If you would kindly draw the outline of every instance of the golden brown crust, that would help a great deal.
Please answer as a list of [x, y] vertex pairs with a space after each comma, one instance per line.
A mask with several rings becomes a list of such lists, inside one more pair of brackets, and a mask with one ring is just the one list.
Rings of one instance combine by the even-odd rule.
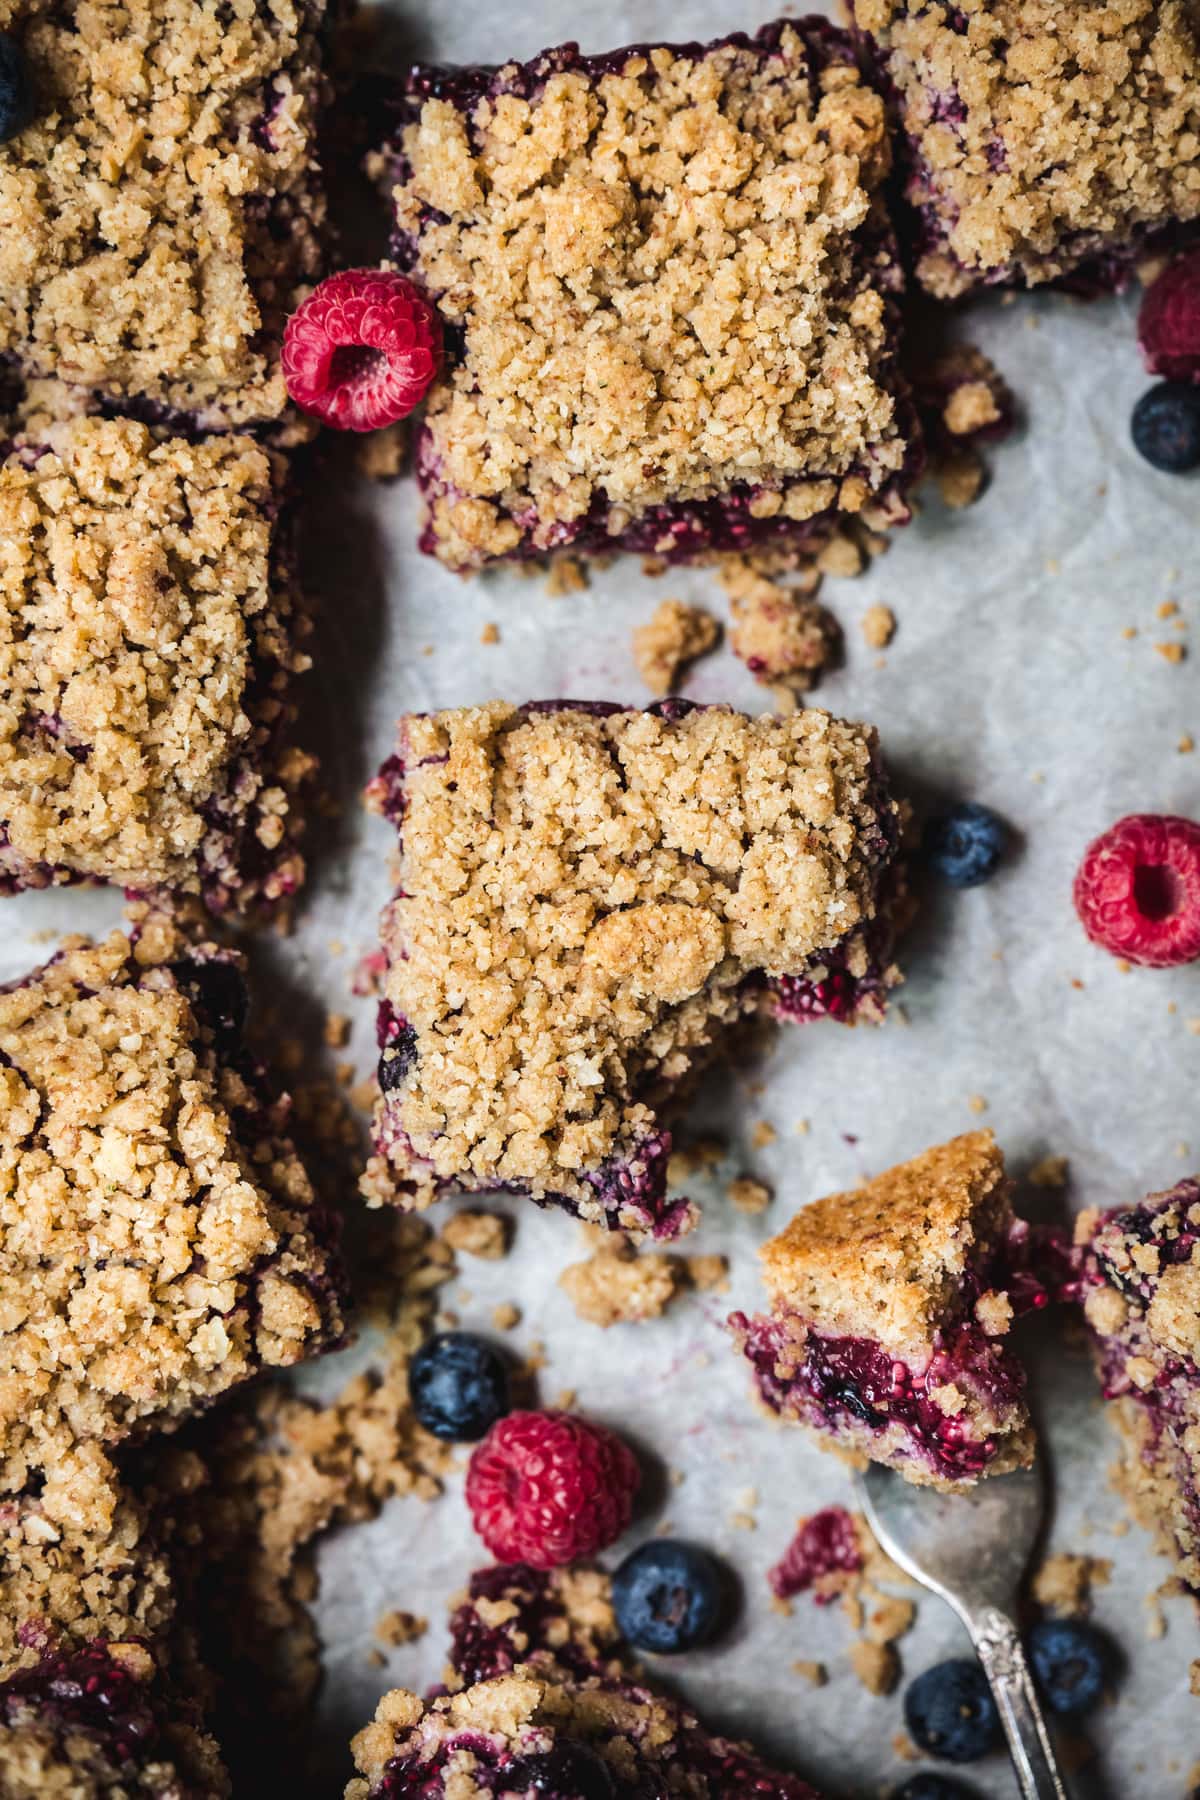
[[765, 1283], [774, 1305], [819, 1322], [822, 1333], [874, 1339], [904, 1358], [926, 1354], [933, 1334], [957, 1292], [964, 1272], [994, 1243], [1011, 1215], [1003, 1157], [989, 1130], [956, 1138], [880, 1175], [857, 1190], [825, 1197], [807, 1206], [761, 1251]]
[[908, 195], [925, 213], [933, 240], [918, 259], [917, 274], [929, 291], [944, 297], [962, 293], [979, 281], [1016, 280], [1032, 285], [1065, 275], [1090, 254], [1127, 250], [1137, 231], [1200, 217], [1200, 48], [1195, 7], [1182, 0], [976, 0], [852, 0], [855, 23], [877, 41], [899, 98], [903, 128], [913, 148]]
[[120, 396], [145, 396], [194, 415], [205, 429], [278, 418], [287, 404], [277, 350], [298, 283], [316, 275], [324, 206], [315, 171], [316, 35], [324, 0], [272, 0], [228, 6], [217, 0], [0, 0], [0, 28], [18, 36], [37, 91], [37, 117], [0, 149], [0, 348], [27, 370]]
[[160, 439], [138, 422], [81, 417], [55, 421], [39, 415], [0, 469], [0, 882], [39, 886], [48, 880], [90, 878], [142, 889], [164, 886], [204, 893], [211, 904], [244, 906], [291, 892], [303, 877], [303, 861], [291, 846], [290, 794], [309, 773], [312, 761], [278, 742], [291, 716], [286, 689], [309, 662], [293, 643], [300, 625], [279, 558], [277, 516], [284, 482], [281, 461], [244, 436]]
[[454, 568], [470, 569], [525, 544], [534, 551], [558, 548], [597, 504], [614, 536], [651, 509], [752, 487], [751, 516], [804, 520], [829, 505], [857, 511], [904, 466], [907, 452], [890, 373], [894, 331], [885, 294], [894, 283], [880, 194], [891, 159], [882, 102], [843, 55], [816, 69], [802, 36], [785, 25], [775, 49], [724, 43], [697, 57], [664, 45], [629, 53], [619, 70], [557, 69], [525, 98], [516, 66], [499, 71], [498, 92], [463, 110], [445, 98], [427, 98], [403, 136], [404, 180], [394, 191], [399, 231], [416, 243], [416, 276], [436, 294], [443, 316], [464, 334], [464, 356], [431, 393], [421, 457], [429, 478], [433, 549]]
[[149, 1419], [169, 1426], [266, 1365], [285, 1366], [318, 1349], [340, 1330], [336, 1280], [313, 1211], [313, 1193], [298, 1154], [283, 1130], [283, 1109], [269, 1108], [243, 1075], [220, 1059], [174, 971], [188, 951], [172, 924], [150, 918], [135, 944], [117, 931], [99, 945], [75, 938], [40, 972], [0, 995], [0, 1263], [9, 1300], [0, 1327], [0, 1485], [16, 1494], [40, 1470], [50, 1487], [69, 1478], [79, 1447], [116, 1443]]
[[[394, 1181], [412, 1185], [407, 1204], [428, 1204], [444, 1181], [479, 1186], [517, 1182], [536, 1195], [569, 1194], [587, 1217], [604, 1218], [585, 1176], [656, 1128], [653, 1109], [642, 1097], [659, 1079], [676, 1080], [710, 1047], [714, 1029], [757, 1005], [748, 976], [795, 974], [872, 918], [877, 870], [869, 844], [879, 806], [872, 731], [809, 710], [784, 721], [703, 707], [671, 721], [650, 712], [521, 711], [497, 701], [489, 706], [407, 719], [399, 739], [405, 770], [401, 889], [384, 918], [387, 1003], [415, 1034], [415, 1058], [378, 1108], [376, 1142], [390, 1159], [391, 1174], [378, 1158], [367, 1185], [373, 1197], [392, 1197]], [[611, 1222], [646, 1228], [637, 1214]]]

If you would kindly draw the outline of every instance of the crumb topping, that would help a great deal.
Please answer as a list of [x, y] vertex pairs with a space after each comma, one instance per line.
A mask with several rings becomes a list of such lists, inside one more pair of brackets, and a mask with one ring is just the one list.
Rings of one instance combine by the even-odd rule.
[[1110, 245], [1122, 249], [1139, 230], [1200, 217], [1200, 50], [1195, 9], [1185, 0], [1039, 0], [853, 0], [854, 22], [877, 42], [898, 97], [909, 146], [908, 196], [922, 211], [928, 239], [917, 265], [922, 284], [941, 297], [960, 294], [979, 281], [1018, 280], [1029, 285], [1055, 279]]
[[893, 329], [886, 294], [896, 281], [880, 194], [891, 158], [882, 99], [865, 84], [836, 33], [812, 41], [787, 24], [768, 43], [724, 42], [699, 55], [664, 45], [630, 52], [595, 76], [561, 58], [523, 70], [509, 64], [469, 106], [430, 96], [402, 134], [403, 178], [394, 195], [400, 242], [412, 244], [416, 271], [463, 342], [462, 356], [431, 394], [421, 455], [432, 484], [432, 523], [436, 552], [453, 567], [472, 568], [527, 541], [536, 552], [568, 542], [573, 527], [599, 507], [613, 536], [654, 506], [707, 500], [740, 485], [758, 490], [762, 511], [806, 518], [834, 500], [856, 511], [903, 466], [906, 450], [891, 379]]
[[36, 118], [0, 149], [0, 353], [12, 354], [26, 369], [118, 395], [145, 395], [196, 414], [205, 426], [278, 418], [286, 403], [277, 347], [298, 283], [316, 273], [323, 202], [315, 180], [316, 34], [322, 0], [0, 0], [0, 28], [19, 40], [37, 92]]
[[335, 1282], [309, 1212], [313, 1197], [306, 1173], [280, 1122], [240, 1072], [220, 1061], [186, 993], [187, 952], [172, 925], [147, 927], [135, 945], [117, 931], [99, 945], [75, 938], [37, 974], [0, 994], [0, 1258], [7, 1298], [0, 1324], [0, 1483], [19, 1493], [39, 1470], [50, 1486], [69, 1475], [75, 1447], [115, 1443], [146, 1419], [174, 1422], [266, 1365], [289, 1365], [319, 1347], [340, 1329]]
[[667, 599], [660, 603], [651, 619], [635, 630], [633, 640], [634, 661], [648, 689], [658, 697], [671, 692], [685, 668], [714, 648], [720, 638], [720, 628], [715, 618], [703, 608], [689, 605], [677, 599]]
[[[954, 1139], [882, 1174], [858, 1190], [825, 1197], [804, 1208], [762, 1251], [764, 1278], [773, 1305], [819, 1321], [824, 1333], [875, 1339], [905, 1359], [927, 1355], [932, 1334], [958, 1300], [963, 1275], [992, 1249], [1012, 1213], [1002, 1155], [989, 1130]], [[1006, 1329], [1007, 1321], [994, 1306], [989, 1313], [989, 1328]]]
[[[797, 973], [871, 919], [882, 849], [874, 732], [810, 710], [783, 721], [708, 706], [666, 718], [654, 712], [519, 709], [500, 703], [405, 720], [399, 740], [404, 773], [400, 888], [382, 922], [389, 961], [385, 1000], [411, 1036], [411, 1049], [384, 1051], [376, 1140], [420, 1205], [435, 1197], [439, 1181], [487, 1187], [513, 1182], [535, 1195], [571, 1195], [586, 1217], [595, 1193], [587, 1177], [655, 1131], [655, 1086], [678, 1081], [711, 1046], [713, 1029], [760, 1004], [759, 977]], [[392, 806], [386, 769], [379, 791]]]
[[734, 623], [730, 635], [730, 646], [760, 683], [800, 694], [817, 685], [824, 673], [835, 664], [842, 649], [842, 633], [833, 614], [814, 597], [820, 578], [815, 574], [797, 584], [786, 585], [760, 572], [753, 559], [729, 557], [722, 560], [721, 581], [730, 596]]
[[636, 1253], [620, 1244], [597, 1247], [586, 1260], [567, 1266], [558, 1280], [580, 1319], [606, 1328], [618, 1323], [636, 1322], [662, 1316], [679, 1290], [683, 1272], [678, 1259], [662, 1253]]
[[277, 461], [246, 437], [156, 440], [139, 422], [83, 417], [48, 426], [47, 441], [26, 455], [18, 446], [0, 469], [0, 827], [0, 884], [38, 885], [63, 873], [144, 889], [164, 885], [205, 894], [219, 906], [242, 884], [240, 863], [263, 865], [256, 897], [274, 898], [298, 885], [304, 867], [288, 841], [289, 792], [308, 774], [309, 759], [275, 747], [289, 677], [309, 666], [292, 642], [296, 624], [286, 584], [273, 579], [281, 472]]

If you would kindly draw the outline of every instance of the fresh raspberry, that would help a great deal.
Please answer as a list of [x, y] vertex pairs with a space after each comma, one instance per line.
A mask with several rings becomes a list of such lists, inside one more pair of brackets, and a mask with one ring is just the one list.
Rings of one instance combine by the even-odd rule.
[[641, 1474], [629, 1447], [613, 1433], [566, 1412], [514, 1412], [498, 1421], [472, 1455], [466, 1481], [466, 1497], [478, 1535], [497, 1560], [546, 1570], [601, 1551], [627, 1528]]
[[1176, 381], [1200, 380], [1200, 248], [1173, 262], [1145, 293], [1139, 313], [1138, 336], [1146, 366], [1151, 373]]
[[441, 352], [441, 325], [435, 309], [411, 282], [395, 272], [361, 267], [325, 279], [288, 320], [283, 339], [282, 366], [289, 395], [301, 409], [339, 430], [374, 431], [407, 416], [423, 399], [435, 375]]
[[1200, 956], [1200, 824], [1182, 817], [1143, 814], [1124, 817], [1088, 847], [1074, 882], [1074, 904], [1089, 938], [1113, 954], [1144, 966], [1165, 967], [1188, 963]]

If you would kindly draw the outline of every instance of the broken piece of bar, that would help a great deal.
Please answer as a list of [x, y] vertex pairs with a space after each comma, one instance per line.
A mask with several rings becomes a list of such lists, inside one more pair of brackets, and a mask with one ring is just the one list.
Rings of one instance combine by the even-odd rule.
[[1153, 1533], [1160, 1549], [1173, 1556], [1180, 1578], [1200, 1597], [1200, 1254], [1200, 1180], [1188, 1179], [1129, 1208], [1080, 1214], [1075, 1237], [1082, 1255], [1081, 1288], [1086, 1318], [1094, 1336], [1097, 1366], [1105, 1398], [1114, 1403], [1114, 1417], [1125, 1441], [1119, 1484], [1135, 1517]]
[[427, 513], [421, 546], [461, 573], [501, 559], [633, 550], [674, 561], [764, 544], [822, 540], [839, 514], [866, 514], [879, 523], [907, 519], [906, 491], [920, 469], [915, 420], [897, 370], [900, 267], [882, 193], [891, 161], [882, 98], [861, 77], [848, 36], [819, 18], [782, 22], [706, 45], [642, 45], [589, 58], [572, 43], [503, 68], [414, 68], [399, 99], [395, 137], [373, 162], [397, 209], [392, 258], [434, 298], [447, 328], [447, 365], [431, 392], [415, 458]]
[[363, 1185], [368, 1199], [420, 1209], [447, 1192], [506, 1189], [638, 1236], [674, 1237], [693, 1222], [689, 1203], [665, 1195], [670, 1138], [663, 1110], [695, 1070], [715, 1055], [722, 1030], [749, 1016], [879, 1018], [896, 973], [890, 961], [899, 806], [889, 797], [873, 729], [808, 710], [782, 720], [667, 700], [645, 710], [563, 701], [520, 707], [502, 703], [403, 719], [396, 753], [372, 786], [371, 801], [400, 831], [400, 886], [381, 923], [388, 965], [378, 1024], [380, 1056], [374, 1156]]
[[939, 0], [850, 0], [853, 20], [895, 106], [906, 197], [917, 217], [916, 274], [927, 290], [944, 299], [987, 284], [1033, 286], [1066, 279], [1086, 292], [1121, 286], [1149, 247], [1200, 220], [1200, 172], [1196, 152], [1196, 120], [1200, 105], [1200, 29], [1195, 8], [1168, 0], [1088, 0], [1065, 7], [1056, 0], [978, 0], [966, 7]]
[[819, 1800], [808, 1783], [767, 1764], [750, 1746], [709, 1732], [683, 1704], [655, 1691], [627, 1659], [612, 1616], [608, 1578], [596, 1571], [568, 1570], [545, 1575], [520, 1567], [495, 1567], [477, 1573], [451, 1622], [452, 1647], [446, 1694], [427, 1702], [400, 1688], [382, 1696], [372, 1721], [352, 1741], [357, 1777], [345, 1788], [346, 1800], [473, 1800], [498, 1794], [570, 1800], [620, 1794], [678, 1794], [694, 1800]]
[[[283, 326], [300, 284], [318, 275], [324, 206], [316, 141], [323, 0], [263, 0], [233, 7], [203, 0], [0, 0], [0, 29], [15, 41], [35, 91], [34, 117], [0, 146], [0, 357], [27, 378], [53, 376], [95, 394], [108, 404], [189, 433], [255, 424], [277, 431], [288, 402], [278, 359]], [[308, 423], [288, 413], [292, 434], [307, 435]]]
[[0, 1325], [0, 1490], [20, 1495], [31, 1481], [69, 1481], [87, 1446], [112, 1446], [151, 1425], [166, 1429], [264, 1368], [290, 1365], [333, 1343], [342, 1331], [334, 1220], [318, 1205], [301, 1160], [287, 1133], [288, 1102], [269, 1099], [257, 1068], [239, 1047], [246, 1002], [240, 957], [209, 945], [191, 947], [168, 920], [148, 913], [130, 938], [116, 931], [100, 944], [71, 938], [46, 966], [0, 992], [0, 1266], [9, 1298]]
[[885, 1172], [855, 1191], [824, 1197], [805, 1208], [761, 1251], [772, 1312], [764, 1316], [734, 1315], [731, 1323], [767, 1407], [859, 1461], [874, 1460], [894, 1467], [913, 1483], [952, 1490], [1033, 1461], [1034, 1436], [1025, 1405], [1025, 1372], [1004, 1339], [1015, 1313], [1045, 1304], [1052, 1290], [1037, 1268], [1038, 1234], [1013, 1214], [1002, 1154], [987, 1131], [962, 1136]]
[[42, 414], [17, 420], [0, 471], [0, 893], [75, 881], [103, 881], [142, 891], [171, 889], [200, 894], [214, 911], [259, 909], [292, 894], [304, 878], [293, 799], [314, 763], [289, 743], [292, 678], [309, 664], [297, 646], [306, 624], [293, 589], [286, 523], [279, 518], [287, 484], [282, 456], [239, 434], [196, 440], [154, 433], [140, 422]]

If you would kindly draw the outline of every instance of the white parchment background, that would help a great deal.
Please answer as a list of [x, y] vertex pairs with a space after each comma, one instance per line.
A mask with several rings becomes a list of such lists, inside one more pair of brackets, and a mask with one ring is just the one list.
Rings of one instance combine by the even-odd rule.
[[[992, 456], [994, 482], [979, 506], [951, 515], [935, 499], [862, 580], [825, 585], [847, 631], [848, 665], [817, 696], [830, 709], [877, 722], [900, 789], [976, 797], [999, 809], [1019, 834], [1020, 852], [986, 889], [935, 895], [906, 950], [905, 1022], [852, 1032], [821, 1024], [781, 1034], [765, 1063], [709, 1082], [702, 1123], [727, 1129], [732, 1154], [719, 1180], [693, 1184], [706, 1216], [689, 1249], [726, 1252], [733, 1264], [730, 1295], [684, 1298], [664, 1320], [602, 1332], [576, 1320], [555, 1276], [583, 1252], [574, 1223], [505, 1201], [519, 1223], [514, 1255], [499, 1265], [471, 1261], [446, 1299], [467, 1326], [490, 1332], [493, 1304], [514, 1299], [524, 1314], [513, 1349], [544, 1341], [543, 1400], [574, 1387], [581, 1406], [687, 1477], [676, 1490], [657, 1479], [628, 1545], [668, 1521], [726, 1555], [745, 1584], [741, 1622], [716, 1648], [670, 1663], [671, 1678], [713, 1721], [746, 1734], [836, 1794], [877, 1795], [908, 1773], [890, 1746], [902, 1722], [899, 1698], [869, 1698], [849, 1671], [847, 1621], [799, 1600], [789, 1620], [771, 1611], [765, 1578], [800, 1513], [848, 1495], [840, 1464], [758, 1417], [720, 1325], [730, 1307], [758, 1304], [755, 1247], [802, 1204], [981, 1121], [968, 1102], [978, 1095], [1018, 1174], [1048, 1152], [1071, 1159], [1070, 1205], [1115, 1203], [1170, 1184], [1199, 1163], [1200, 970], [1126, 973], [1084, 941], [1069, 901], [1073, 869], [1089, 837], [1129, 809], [1200, 813], [1200, 757], [1177, 753], [1182, 733], [1200, 734], [1194, 661], [1172, 666], [1153, 647], [1183, 636], [1155, 610], [1168, 599], [1197, 627], [1196, 521], [1200, 483], [1153, 474], [1128, 446], [1128, 412], [1143, 386], [1129, 299], [1088, 306], [1045, 296], [979, 308], [969, 330], [1006, 371], [1026, 414], [1019, 436]], [[313, 846], [312, 883], [293, 939], [258, 949], [261, 997], [319, 1036], [319, 1004], [354, 1016], [351, 1052], [365, 1074], [373, 1064], [372, 1005], [349, 996], [352, 964], [370, 945], [387, 888], [388, 829], [358, 814], [353, 795], [388, 750], [397, 713], [507, 697], [646, 698], [630, 656], [631, 630], [668, 593], [725, 609], [715, 578], [699, 571], [648, 581], [632, 559], [596, 576], [588, 592], [556, 601], [515, 572], [464, 585], [415, 552], [416, 496], [405, 481], [391, 488], [332, 484], [313, 499], [308, 576], [323, 597], [309, 710], [344, 819]], [[1169, 1602], [1166, 1639], [1147, 1641], [1145, 1597], [1167, 1572], [1139, 1531], [1113, 1535], [1122, 1508], [1105, 1484], [1114, 1444], [1084, 1363], [1049, 1332], [1034, 1337], [1036, 1391], [1056, 1480], [1052, 1546], [1113, 1557], [1113, 1579], [1095, 1609], [1127, 1659], [1116, 1702], [1091, 1722], [1098, 1759], [1074, 1780], [1077, 1796], [1181, 1798], [1200, 1747], [1200, 1705], [1185, 1689], [1200, 1637], [1185, 1602]], [[434, 1680], [444, 1654], [444, 1601], [485, 1557], [469, 1529], [457, 1478], [441, 1503], [393, 1502], [375, 1523], [338, 1534], [323, 1546], [319, 1611], [328, 1649], [314, 1793], [340, 1794], [348, 1739], [385, 1687]], [[447, 61], [521, 60], [570, 35], [595, 52], [630, 40], [708, 38], [770, 16], [691, 0], [688, 7], [535, 0], [490, 10], [459, 0], [419, 9], [410, 1], [403, 24], [412, 53]], [[120, 912], [115, 895], [64, 892], [5, 902], [0, 978], [18, 974], [48, 953], [46, 933], [101, 927]], [[697, 668], [687, 693], [761, 710], [765, 695], [726, 649]], [[902, 1651], [907, 1674], [964, 1646], [950, 1615], [930, 1597]], [[427, 1637], [370, 1666], [375, 1620], [396, 1605], [430, 1617]], [[777, 1199], [761, 1219], [737, 1217], [722, 1199], [723, 1180], [746, 1171], [770, 1181]], [[876, 600], [894, 607], [900, 630], [879, 666], [856, 621]], [[998, 1754], [964, 1775], [979, 1796], [1016, 1794], [1006, 1760]], [[359, 1344], [305, 1378], [331, 1392], [370, 1351]], [[819, 1692], [789, 1670], [797, 1657], [826, 1661], [831, 1682]], [[754, 1534], [732, 1526], [746, 1487], [759, 1493]], [[751, 1148], [752, 1127], [765, 1118], [779, 1134], [766, 1149]], [[494, 620], [500, 644], [479, 642]]]

